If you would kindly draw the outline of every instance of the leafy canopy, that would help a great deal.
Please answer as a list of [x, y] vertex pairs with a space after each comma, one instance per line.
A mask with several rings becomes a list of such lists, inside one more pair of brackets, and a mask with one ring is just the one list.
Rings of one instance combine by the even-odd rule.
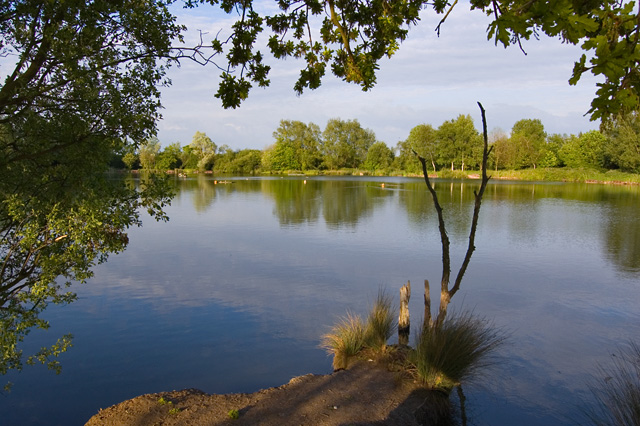
[[[318, 89], [328, 69], [339, 78], [359, 85], [366, 91], [375, 85], [379, 61], [384, 57], [391, 57], [399, 48], [413, 25], [417, 25], [423, 13], [433, 13], [442, 17], [437, 29], [438, 33], [454, 7], [462, 7], [457, 1], [379, 0], [360, 1], [318, 0], [277, 0], [278, 13], [262, 14], [257, 10], [261, 3], [250, 0], [186, 0], [186, 8], [207, 3], [237, 17], [228, 38], [217, 38], [210, 43], [213, 54], [206, 59], [214, 62], [222, 69], [221, 82], [217, 94], [225, 108], [236, 108], [246, 99], [253, 85], [268, 86], [270, 68], [261, 49], [267, 49], [277, 59], [292, 57], [301, 60], [304, 64], [294, 88], [299, 95], [305, 88]], [[562, 42], [581, 46], [584, 53], [576, 62], [569, 83], [575, 85], [586, 72], [603, 77], [588, 112], [593, 120], [606, 120], [621, 113], [640, 109], [640, 82], [638, 41], [640, 33], [639, 6], [635, 1], [603, 0], [561, 0], [550, 2], [539, 0], [470, 0], [470, 9], [479, 11], [492, 18], [487, 29], [487, 38], [505, 47], [515, 45], [523, 49], [522, 41], [537, 38], [542, 34], [557, 38]]]
[[182, 30], [163, 2], [141, 2], [133, 0], [53, 1], [18, 0], [0, 3], [0, 52], [4, 58], [0, 63], [5, 79], [0, 89], [0, 352], [0, 374], [22, 367], [23, 363], [41, 362], [58, 369], [56, 357], [70, 346], [71, 339], [67, 336], [33, 354], [23, 355], [20, 343], [33, 328], [48, 328], [48, 322], [40, 316], [49, 303], [70, 303], [76, 296], [66, 288], [73, 282], [83, 282], [92, 276], [92, 266], [127, 247], [127, 227], [140, 225], [140, 209], [146, 209], [159, 219], [163, 219], [162, 207], [169, 201], [169, 192], [151, 178], [135, 187], [109, 177], [106, 171], [113, 152], [124, 152], [139, 142], [153, 137], [160, 107], [158, 86], [163, 84], [171, 46]]

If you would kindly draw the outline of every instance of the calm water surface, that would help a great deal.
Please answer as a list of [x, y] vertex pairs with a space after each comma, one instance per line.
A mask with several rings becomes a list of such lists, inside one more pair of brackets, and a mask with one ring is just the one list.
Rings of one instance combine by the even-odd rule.
[[[128, 250], [96, 268], [95, 278], [85, 285], [76, 287], [80, 299], [71, 306], [50, 308], [45, 314], [52, 324], [50, 331], [34, 333], [27, 338], [31, 347], [52, 342], [63, 333], [74, 333], [74, 347], [62, 357], [64, 372], [58, 376], [38, 366], [7, 377], [15, 384], [12, 393], [0, 395], [1, 425], [81, 425], [100, 409], [141, 394], [194, 387], [210, 393], [247, 392], [283, 384], [296, 375], [331, 372], [331, 360], [319, 347], [320, 336], [347, 310], [365, 314], [380, 287], [396, 295], [400, 286], [411, 280], [414, 290], [411, 306], [413, 324], [418, 324], [422, 313], [422, 281], [440, 282], [441, 252], [436, 217], [423, 181], [416, 179], [390, 178], [311, 178], [265, 179], [230, 178], [233, 183], [221, 185], [202, 177], [175, 181], [180, 190], [169, 211], [169, 224], [146, 220], [143, 227], [131, 230]], [[600, 364], [607, 364], [613, 351], [630, 339], [640, 340], [640, 188], [634, 187], [540, 183], [490, 182], [482, 208], [474, 256], [461, 288], [451, 304], [457, 309], [471, 309], [509, 331], [508, 343], [500, 352], [499, 365], [467, 388], [468, 414], [475, 425], [574, 425], [589, 396], [586, 385]], [[455, 273], [466, 248], [475, 183], [437, 181], [452, 244]]]

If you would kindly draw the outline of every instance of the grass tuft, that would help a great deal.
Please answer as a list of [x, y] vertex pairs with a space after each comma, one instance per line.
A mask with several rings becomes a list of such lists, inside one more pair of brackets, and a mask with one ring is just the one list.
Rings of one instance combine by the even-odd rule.
[[378, 293], [375, 303], [367, 319], [364, 337], [364, 345], [369, 348], [375, 351], [384, 350], [387, 342], [395, 332], [397, 326], [395, 319], [397, 315], [395, 310], [392, 306], [392, 297], [381, 289]]
[[416, 348], [410, 355], [410, 360], [419, 379], [428, 387], [450, 393], [455, 386], [474, 377], [480, 371], [492, 363], [491, 356], [500, 345], [504, 342], [505, 336], [500, 330], [496, 330], [488, 321], [477, 317], [470, 313], [459, 314], [451, 312], [442, 323], [437, 323], [432, 326], [425, 327], [416, 337]]
[[590, 423], [600, 426], [613, 426], [640, 425], [640, 346], [633, 342], [621, 350], [619, 356], [612, 356], [613, 363], [611, 367], [599, 367], [599, 378], [589, 385], [590, 390], [594, 397], [596, 403], [587, 410], [586, 414]]
[[333, 363], [334, 370], [343, 369], [348, 367], [349, 359], [359, 353], [363, 349], [365, 338], [365, 326], [361, 318], [349, 312], [346, 316], [341, 318], [338, 324], [334, 325], [331, 331], [322, 337], [322, 347], [334, 356]]

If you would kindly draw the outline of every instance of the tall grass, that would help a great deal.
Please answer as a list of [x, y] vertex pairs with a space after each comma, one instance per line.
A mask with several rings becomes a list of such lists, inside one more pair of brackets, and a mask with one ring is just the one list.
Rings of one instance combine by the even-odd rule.
[[396, 327], [394, 319], [395, 311], [392, 306], [392, 298], [381, 290], [378, 295], [373, 307], [368, 315], [366, 323], [357, 315], [350, 313], [340, 319], [337, 324], [332, 327], [331, 331], [323, 336], [321, 345], [330, 354], [334, 356], [333, 363], [334, 370], [347, 368], [351, 358], [359, 354], [363, 349], [368, 348], [375, 352], [384, 350], [388, 339], [392, 336]]
[[365, 346], [374, 350], [383, 350], [388, 340], [394, 333], [397, 327], [395, 319], [396, 315], [396, 311], [392, 306], [392, 297], [382, 290], [380, 290], [375, 301], [374, 305], [367, 318], [364, 340]]
[[364, 345], [365, 325], [360, 317], [349, 312], [346, 316], [341, 318], [337, 324], [332, 327], [331, 331], [323, 336], [321, 346], [326, 349], [328, 353], [334, 355], [333, 364], [334, 370], [344, 369], [348, 367], [349, 359], [359, 353], [362, 349]]
[[419, 379], [427, 386], [433, 389], [441, 390], [449, 394], [453, 388], [462, 382], [471, 379], [493, 362], [493, 355], [496, 350], [504, 341], [505, 337], [502, 331], [493, 327], [488, 321], [477, 317], [470, 313], [460, 313], [451, 312], [441, 324], [437, 322], [430, 326], [426, 325], [416, 337], [416, 347], [409, 357]]
[[609, 367], [600, 367], [597, 380], [589, 386], [596, 403], [587, 410], [587, 418], [592, 424], [600, 426], [627, 426], [640, 425], [640, 348], [637, 344], [632, 342], [629, 346], [621, 350], [619, 355], [612, 357], [613, 365]]

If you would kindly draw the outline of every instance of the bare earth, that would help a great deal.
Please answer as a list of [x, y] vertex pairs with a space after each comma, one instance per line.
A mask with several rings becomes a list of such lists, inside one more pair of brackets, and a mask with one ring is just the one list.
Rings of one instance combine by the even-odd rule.
[[[427, 424], [425, 417], [425, 401], [431, 397], [429, 392], [419, 388], [414, 381], [398, 372], [392, 372], [374, 362], [360, 361], [346, 370], [342, 370], [329, 375], [309, 375], [293, 378], [289, 383], [279, 387], [262, 390], [251, 394], [210, 395], [194, 389], [143, 395], [102, 410], [87, 421], [86, 426], [145, 426], [160, 425], [164, 426], [250, 425], [273, 426], [299, 425], [328, 426], [400, 425], [415, 426]], [[233, 420], [229, 416], [230, 410], [239, 410], [239, 418]], [[172, 403], [159, 403], [160, 397]]]

